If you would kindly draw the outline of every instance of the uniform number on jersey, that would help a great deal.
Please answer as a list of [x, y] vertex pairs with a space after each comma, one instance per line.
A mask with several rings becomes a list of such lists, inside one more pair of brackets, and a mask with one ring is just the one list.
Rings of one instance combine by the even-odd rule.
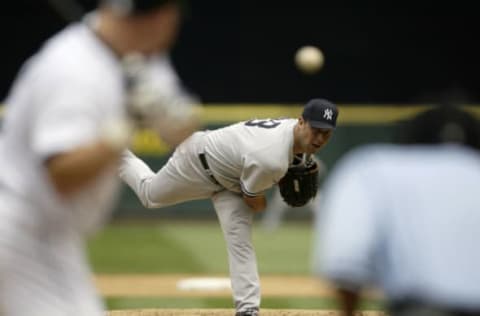
[[266, 120], [262, 120], [255, 119], [245, 122], [246, 127], [247, 126], [255, 126], [263, 128], [268, 128], [266, 129], [274, 128], [281, 124], [281, 122], [277, 120], [270, 119]]

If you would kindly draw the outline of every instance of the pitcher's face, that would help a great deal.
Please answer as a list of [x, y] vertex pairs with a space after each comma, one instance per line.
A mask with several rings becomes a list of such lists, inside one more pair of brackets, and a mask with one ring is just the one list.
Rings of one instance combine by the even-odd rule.
[[317, 128], [311, 127], [309, 123], [302, 118], [299, 118], [298, 129], [297, 146], [302, 152], [312, 154], [317, 152], [328, 142], [331, 137], [333, 133], [333, 129], [321, 128]]

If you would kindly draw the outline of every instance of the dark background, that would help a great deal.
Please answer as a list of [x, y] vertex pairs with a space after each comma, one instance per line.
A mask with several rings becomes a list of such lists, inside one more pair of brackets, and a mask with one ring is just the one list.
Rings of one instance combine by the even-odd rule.
[[[443, 97], [454, 97], [461, 103], [480, 103], [479, 31], [477, 10], [454, 3], [442, 6], [433, 1], [401, 2], [401, 6], [388, 1], [349, 0], [339, 1], [271, 1], [190, 0], [189, 16], [185, 20], [178, 42], [173, 52], [173, 60], [184, 83], [206, 102], [302, 102], [312, 97], [323, 96], [341, 103], [403, 103], [434, 102]], [[0, 79], [0, 96], [4, 98], [17, 70], [25, 59], [36, 50], [47, 37], [66, 24], [48, 5], [46, 0], [17, 0], [3, 5], [1, 12], [2, 62], [2, 75]], [[324, 51], [326, 63], [322, 71], [312, 76], [303, 75], [294, 68], [293, 57], [296, 49], [307, 44], [316, 45]], [[82, 0], [83, 4], [90, 8], [93, 0]]]

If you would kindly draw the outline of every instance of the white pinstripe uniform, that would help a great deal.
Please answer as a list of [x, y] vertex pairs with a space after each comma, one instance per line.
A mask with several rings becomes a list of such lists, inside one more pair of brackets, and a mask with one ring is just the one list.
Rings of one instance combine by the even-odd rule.
[[[84, 244], [85, 236], [100, 226], [110, 213], [119, 185], [116, 169], [107, 170], [85, 189], [71, 198], [65, 199], [60, 198], [49, 179], [43, 163], [49, 156], [91, 143], [100, 137], [101, 127], [109, 120], [124, 117], [124, 80], [119, 60], [95, 35], [85, 24], [79, 23], [70, 26], [49, 40], [41, 50], [25, 64], [16, 81], [8, 98], [0, 145], [0, 257], [0, 315], [31, 316], [90, 316], [103, 315], [103, 307], [91, 282], [89, 268], [84, 257]], [[167, 59], [151, 59], [151, 76], [162, 83], [164, 88], [175, 90], [177, 79]]]
[[[296, 119], [273, 120], [272, 119], [241, 122], [217, 130], [196, 132], [178, 147], [164, 167], [155, 173], [142, 161], [129, 152], [125, 154], [119, 175], [135, 192], [143, 204], [149, 208], [158, 208], [190, 200], [211, 198], [220, 222], [228, 248], [230, 273], [235, 304], [237, 311], [243, 311], [247, 309], [258, 309], [260, 305], [260, 287], [255, 254], [251, 239], [251, 229], [253, 214], [242, 198], [242, 193], [248, 196], [259, 195], [279, 181], [284, 175], [293, 159], [293, 138]], [[199, 156], [204, 153], [214, 179], [208, 176]]]

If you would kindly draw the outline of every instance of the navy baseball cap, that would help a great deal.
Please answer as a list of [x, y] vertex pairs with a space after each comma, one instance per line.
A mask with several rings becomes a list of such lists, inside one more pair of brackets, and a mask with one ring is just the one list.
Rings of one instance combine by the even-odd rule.
[[337, 106], [333, 103], [325, 99], [312, 99], [305, 105], [303, 111], [302, 116], [310, 125], [312, 127], [316, 128], [333, 129], [336, 127], [336, 123], [338, 115], [338, 111]]

